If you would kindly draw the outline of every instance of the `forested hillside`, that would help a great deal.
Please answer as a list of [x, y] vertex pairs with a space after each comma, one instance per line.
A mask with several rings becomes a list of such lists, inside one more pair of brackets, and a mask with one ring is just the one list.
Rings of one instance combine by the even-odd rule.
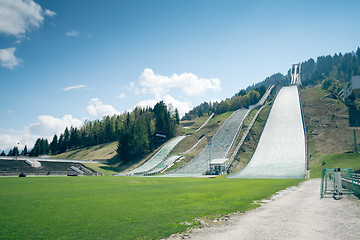
[[352, 76], [360, 75], [360, 48], [358, 48], [356, 52], [347, 53], [343, 55], [340, 53], [332, 56], [330, 55], [317, 57], [316, 61], [311, 58], [305, 62], [301, 63], [301, 74], [302, 82], [304, 87], [311, 85], [316, 85], [321, 84], [322, 88], [336, 94], [349, 82]]
[[216, 103], [211, 103], [205, 102], [197, 106], [187, 113], [185, 115], [181, 120], [190, 120], [207, 115], [211, 115], [212, 113], [221, 114], [230, 111], [234, 111], [241, 108], [247, 108], [252, 105], [256, 104], [259, 101], [266, 91], [265, 84], [256, 88], [248, 90], [241, 90], [237, 93], [231, 98], [224, 100], [219, 103], [215, 102]]
[[172, 115], [163, 101], [161, 101], [152, 108], [136, 108], [130, 113], [125, 113], [120, 115], [106, 116], [101, 120], [90, 121], [86, 121], [81, 128], [77, 128], [71, 127], [66, 129], [60, 136], [54, 135], [52, 140], [49, 144], [47, 139], [39, 138], [30, 152], [30, 156], [36, 156], [44, 154], [58, 154], [70, 150], [79, 148], [92, 146], [113, 141], [118, 141], [118, 147], [117, 151], [121, 160], [125, 162], [130, 159], [142, 157], [155, 149], [165, 141], [175, 136], [177, 126], [179, 123], [179, 115], [177, 109]]
[[[316, 61], [311, 58], [306, 61], [301, 63], [301, 76], [303, 87], [319, 85], [320, 83], [322, 88], [336, 94], [349, 82], [352, 76], [360, 75], [360, 48], [358, 48], [356, 52], [347, 53], [343, 55], [342, 53], [331, 55], [317, 57]], [[238, 109], [241, 107], [247, 107], [257, 102], [262, 96], [266, 90], [266, 88], [272, 84], [277, 84], [283, 86], [289, 85], [290, 79], [290, 69], [286, 77], [280, 73], [273, 74], [273, 75], [258, 83], [241, 90], [231, 98], [224, 100], [219, 103], [211, 103], [205, 102], [195, 107], [184, 116], [183, 120], [190, 120], [207, 114], [209, 115], [214, 112], [218, 114]]]

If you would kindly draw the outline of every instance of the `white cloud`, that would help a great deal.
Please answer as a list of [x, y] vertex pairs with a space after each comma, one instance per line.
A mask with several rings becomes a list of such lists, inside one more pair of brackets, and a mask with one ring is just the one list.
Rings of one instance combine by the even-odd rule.
[[75, 30], [70, 30], [72, 31], [68, 31], [66, 34], [66, 36], [73, 37], [75, 37], [79, 35], [79, 32]]
[[172, 105], [174, 109], [178, 109], [180, 117], [182, 117], [186, 114], [185, 113], [191, 110], [191, 104], [188, 102], [184, 101], [180, 101], [176, 99], [169, 95], [165, 95], [163, 98], [165, 103], [169, 106], [170, 104]]
[[97, 98], [92, 98], [89, 103], [89, 104], [86, 108], [87, 113], [91, 115], [99, 118], [109, 115], [111, 116], [115, 114], [121, 114], [111, 105], [106, 105]]
[[135, 82], [130, 82], [129, 86], [127, 88], [128, 91], [132, 91], [133, 92], [137, 95], [144, 94], [148, 91], [147, 90], [146, 88], [139, 88], [136, 84]]
[[48, 9], [46, 9], [43, 13], [44, 15], [49, 16], [51, 17], [56, 15], [56, 13]]
[[158, 101], [159, 100], [152, 99], [148, 99], [150, 100], [143, 100], [137, 103], [134, 107], [135, 108], [137, 106], [146, 108], [144, 107], [154, 107]]
[[17, 145], [18, 142], [20, 141], [21, 137], [20, 135], [10, 134], [0, 134], [0, 150], [4, 150], [12, 148]]
[[216, 102], [219, 103], [222, 101], [220, 99], [216, 98], [217, 99], [213, 99], [209, 102], [214, 103]]
[[160, 99], [152, 99], [141, 101], [135, 106], [146, 107], [154, 107], [156, 103], [157, 103], [161, 100], [163, 100], [166, 105], [173, 108], [173, 110], [178, 109], [180, 117], [184, 116], [186, 112], [190, 111], [191, 109], [191, 104], [188, 102], [184, 101], [180, 101], [167, 94], [168, 95], [166, 95]]
[[40, 136], [44, 138], [48, 138], [53, 136], [54, 134], [58, 134], [62, 133], [65, 129], [67, 127], [73, 126], [74, 127], [80, 127], [83, 123], [81, 120], [74, 118], [70, 115], [65, 115], [61, 118], [56, 118], [52, 116], [48, 115], [42, 115], [38, 117], [38, 122], [31, 124], [27, 127], [26, 128], [28, 134], [31, 135]]
[[61, 118], [56, 118], [52, 116], [46, 115], [42, 115], [38, 117], [38, 121], [29, 125], [30, 126], [25, 127], [23, 131], [3, 130], [0, 131], [0, 149], [4, 150], [12, 148], [18, 144], [16, 143], [20, 143], [19, 145], [20, 149], [26, 145], [30, 148], [32, 148], [37, 138], [47, 138], [50, 142], [55, 134], [59, 135], [64, 132], [66, 127], [81, 127], [83, 123], [80, 119], [74, 118], [70, 115], [65, 115]]
[[202, 95], [209, 90], [214, 91], [219, 91], [221, 82], [218, 78], [201, 78], [191, 73], [174, 74], [170, 76], [156, 75], [152, 69], [146, 68], [139, 78], [138, 84], [131, 82], [127, 90], [139, 95], [140, 94], [150, 93], [154, 94], [154, 99], [151, 99], [140, 101], [136, 106], [146, 107], [147, 106], [153, 107], [158, 101], [162, 100], [170, 107], [173, 109], [177, 108], [180, 116], [184, 116], [186, 112], [190, 111], [192, 106], [190, 102], [178, 100], [179, 98], [171, 96], [168, 92], [172, 89], [178, 89], [186, 95], [186, 99], [196, 96]]
[[117, 96], [117, 98], [122, 99], [123, 99], [127, 96], [123, 93], [121, 93], [121, 94]]
[[70, 86], [62, 89], [65, 91], [67, 91], [75, 89], [85, 88], [87, 86], [85, 85], [78, 85], [74, 86]]
[[147, 68], [143, 72], [139, 78], [140, 85], [150, 90], [150, 92], [154, 94], [156, 98], [159, 98], [169, 91], [172, 88], [177, 88], [182, 90], [186, 95], [191, 96], [201, 95], [202, 94], [209, 90], [217, 91], [220, 90], [220, 86], [221, 82], [218, 78], [212, 78], [208, 79], [204, 78], [200, 78], [192, 73], [183, 73], [179, 75], [175, 74], [169, 77], [160, 75], [155, 75], [152, 69]]
[[1, 66], [11, 69], [13, 69], [21, 63], [21, 59], [16, 58], [16, 56], [14, 55], [16, 48], [12, 47], [13, 48], [1, 49], [0, 50], [0, 62]]
[[34, 30], [39, 28], [43, 22], [44, 18], [41, 6], [36, 3], [32, 0], [0, 0], [0, 33], [5, 33], [3, 34], [10, 35], [19, 36], [23, 35], [28, 31]]

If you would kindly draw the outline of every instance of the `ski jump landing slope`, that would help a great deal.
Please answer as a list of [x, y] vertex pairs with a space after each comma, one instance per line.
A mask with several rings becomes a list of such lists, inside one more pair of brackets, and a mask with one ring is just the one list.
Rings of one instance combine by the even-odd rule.
[[208, 159], [225, 158], [233, 144], [241, 125], [249, 110], [250, 109], [242, 109], [233, 113], [219, 129], [213, 137], [211, 141], [211, 145], [208, 144], [200, 154], [193, 159], [190, 163], [179, 169], [169, 174], [165, 174], [164, 177], [183, 177], [200, 176], [209, 169]]
[[139, 175], [147, 172], [150, 171], [155, 168], [165, 160], [167, 156], [171, 151], [179, 142], [185, 138], [185, 136], [179, 136], [172, 139], [161, 148], [152, 158], [139, 167], [127, 173], [127, 175], [132, 175], [137, 174]]
[[306, 152], [305, 133], [302, 119], [302, 115], [300, 107], [299, 94], [297, 86], [284, 87], [281, 89], [276, 98], [259, 141], [257, 148], [252, 158], [243, 170], [227, 177], [232, 178], [280, 178], [278, 179], [296, 178], [301, 179], [305, 177], [306, 171]]

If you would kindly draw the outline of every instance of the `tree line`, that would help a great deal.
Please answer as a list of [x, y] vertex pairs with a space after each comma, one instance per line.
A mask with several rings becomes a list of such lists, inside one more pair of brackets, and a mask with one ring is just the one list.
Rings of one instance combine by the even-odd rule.
[[117, 151], [121, 160], [125, 162], [137, 158], [142, 157], [152, 151], [159, 146], [165, 141], [175, 136], [179, 122], [179, 114], [177, 108], [173, 111], [167, 107], [163, 101], [159, 101], [153, 108], [148, 107], [144, 108], [137, 107], [131, 112], [126, 112], [120, 115], [106, 116], [101, 120], [87, 121], [79, 128], [75, 127], [65, 128], [64, 132], [59, 135], [54, 135], [50, 144], [47, 139], [42, 138], [38, 138], [29, 154], [31, 156], [36, 156], [46, 154], [59, 154], [64, 152], [70, 150], [97, 145], [114, 141], [118, 141]]
[[[351, 79], [352, 76], [360, 75], [360, 48], [358, 47], [356, 52], [347, 53], [343, 55], [342, 53], [331, 55], [317, 57], [316, 61], [311, 58], [306, 61], [301, 63], [301, 73], [302, 83], [305, 87], [309, 85], [313, 86], [320, 84], [322, 88], [331, 92], [335, 94], [339, 93]], [[290, 76], [290, 70], [288, 74]]]
[[[360, 48], [358, 47], [356, 52], [347, 53], [343, 55], [342, 53], [331, 55], [317, 57], [316, 61], [312, 58], [309, 59], [301, 63], [301, 74], [302, 84], [304, 87], [309, 86], [321, 85], [322, 88], [336, 94], [343, 89], [350, 80], [352, 76], [360, 75]], [[187, 113], [185, 115], [182, 120], [190, 120], [214, 113], [219, 114], [228, 111], [233, 111], [242, 107], [246, 108], [256, 103], [261, 98], [263, 94], [270, 85], [275, 84], [285, 86], [289, 84], [291, 77], [290, 68], [286, 76], [280, 73], [274, 74], [260, 82], [247, 87], [246, 89], [242, 89], [231, 98], [224, 100], [219, 103], [211, 103], [205, 102], [195, 107]]]
[[185, 115], [181, 120], [190, 120], [194, 119], [198, 117], [207, 116], [211, 115], [213, 113], [217, 114], [221, 114], [230, 111], [234, 111], [241, 108], [249, 108], [249, 106], [256, 104], [261, 98], [267, 90], [266, 84], [263, 85], [259, 85], [253, 88], [248, 88], [248, 90], [242, 89], [231, 98], [221, 101], [220, 103], [216, 102], [205, 102], [195, 107], [187, 113]]
[[28, 154], [27, 146], [25, 145], [24, 149], [20, 152], [17, 146], [16, 146], [12, 149], [10, 149], [7, 155], [5, 153], [5, 151], [2, 151], [0, 154], [0, 156], [23, 156], [27, 156]]
[[234, 111], [241, 108], [248, 108], [252, 105], [254, 105], [258, 103], [258, 102], [265, 93], [267, 88], [263, 85], [260, 86], [254, 89], [246, 91], [247, 90], [241, 90], [233, 96], [233, 97], [220, 102], [216, 112], [218, 114], [224, 113], [228, 111]]

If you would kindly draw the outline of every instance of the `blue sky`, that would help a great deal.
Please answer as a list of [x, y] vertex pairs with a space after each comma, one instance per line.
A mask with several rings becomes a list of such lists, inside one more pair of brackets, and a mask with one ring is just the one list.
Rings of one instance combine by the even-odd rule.
[[49, 137], [64, 130], [67, 125], [80, 126], [85, 119], [97, 119], [109, 114], [123, 112], [137, 105], [150, 105], [161, 99], [179, 109], [182, 114], [202, 102], [230, 97], [240, 90], [277, 72], [285, 74], [292, 64], [322, 55], [355, 51], [360, 45], [359, 13], [360, 1], [211, 1], [175, 0], [151, 1], [92, 1], [0, 0], [0, 149], [7, 149], [20, 142], [20, 148], [26, 144], [31, 147], [36, 137]]

